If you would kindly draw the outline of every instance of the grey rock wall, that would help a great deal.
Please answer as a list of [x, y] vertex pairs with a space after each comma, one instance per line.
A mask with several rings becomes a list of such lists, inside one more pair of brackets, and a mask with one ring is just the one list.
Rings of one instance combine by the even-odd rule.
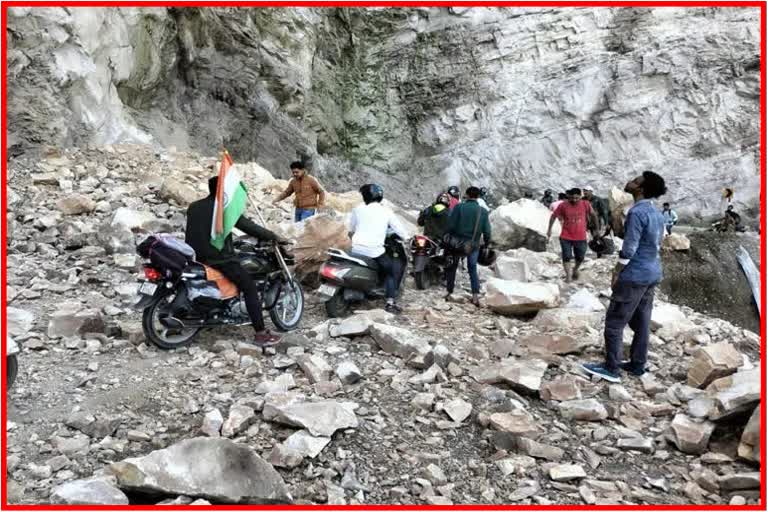
[[497, 196], [519, 197], [523, 192], [591, 185], [602, 192], [645, 169], [656, 170], [669, 179], [670, 199], [686, 217], [718, 213], [722, 187], [734, 187], [738, 208], [757, 207], [759, 184], [759, 10], [742, 8], [418, 8], [400, 9], [80, 8], [12, 8], [8, 20], [9, 147], [14, 155], [36, 145], [79, 145], [131, 141], [212, 153], [223, 144], [240, 160], [256, 160], [269, 169], [287, 174], [287, 163], [298, 158], [311, 159], [314, 170], [330, 188], [346, 188], [367, 180], [379, 180], [402, 202], [430, 199], [438, 187], [453, 183], [490, 185]]

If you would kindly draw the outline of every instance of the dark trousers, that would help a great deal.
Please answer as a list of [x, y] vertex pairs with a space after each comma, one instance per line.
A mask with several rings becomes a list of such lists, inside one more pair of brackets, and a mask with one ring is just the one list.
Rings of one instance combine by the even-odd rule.
[[230, 262], [223, 264], [215, 265], [215, 268], [236, 285], [245, 296], [246, 307], [256, 333], [265, 331], [265, 326], [263, 318], [261, 298], [259, 293], [258, 288], [252, 278], [244, 268], [237, 262]]
[[650, 330], [650, 322], [653, 304], [655, 284], [648, 285], [619, 281], [614, 288], [609, 307], [606, 316], [604, 334], [606, 349], [606, 369], [614, 373], [618, 372], [623, 356], [623, 331], [628, 324], [634, 333], [631, 348], [630, 359], [632, 366], [638, 369], [644, 369], [646, 363]]
[[385, 253], [375, 259], [379, 267], [380, 272], [384, 275], [385, 294], [387, 299], [396, 299], [398, 288], [398, 282], [397, 277], [400, 273], [399, 262]]
[[[471, 286], [471, 290], [473, 294], [477, 294], [480, 290], [477, 266], [479, 254], [479, 249], [475, 249], [467, 257], [467, 269], [469, 274]], [[453, 293], [455, 286], [456, 275], [458, 268], [459, 262], [461, 258], [457, 255], [452, 255], [450, 263], [446, 270], [447, 284], [447, 291], [449, 294]]]

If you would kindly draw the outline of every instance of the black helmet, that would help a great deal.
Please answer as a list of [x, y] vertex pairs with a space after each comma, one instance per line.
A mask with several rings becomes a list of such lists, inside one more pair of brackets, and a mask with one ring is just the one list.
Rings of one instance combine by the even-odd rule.
[[460, 192], [458, 187], [456, 186], [452, 186], [447, 189], [448, 194], [455, 198], [460, 198]]
[[362, 186], [359, 190], [366, 205], [372, 202], [381, 202], [384, 194], [383, 189], [380, 185], [376, 184], [367, 184]]

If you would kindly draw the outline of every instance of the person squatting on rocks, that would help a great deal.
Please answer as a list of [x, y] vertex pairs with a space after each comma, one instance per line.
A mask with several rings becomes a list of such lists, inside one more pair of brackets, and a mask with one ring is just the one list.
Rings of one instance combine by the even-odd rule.
[[[590, 223], [594, 226], [598, 225], [597, 217], [589, 202], [582, 200], [581, 189], [573, 188], [567, 191], [568, 200], [561, 203], [554, 210], [550, 218], [547, 234], [547, 240], [551, 239], [551, 233], [555, 220], [560, 220], [562, 228], [560, 238], [563, 265], [565, 273], [565, 281], [570, 282], [579, 278], [579, 270], [585, 258], [587, 249], [587, 228]], [[598, 237], [597, 231], [593, 229], [592, 233], [593, 237]], [[572, 268], [571, 261], [575, 259], [575, 264]]]
[[[272, 334], [266, 330], [263, 318], [261, 299], [257, 286], [250, 275], [241, 265], [233, 246], [232, 232], [226, 237], [222, 249], [218, 249], [211, 244], [211, 229], [214, 212], [214, 204], [218, 182], [218, 176], [214, 176], [209, 179], [209, 196], [190, 204], [187, 210], [187, 221], [185, 235], [185, 241], [195, 250], [197, 260], [218, 270], [244, 293], [247, 310], [255, 332], [254, 341], [257, 345], [264, 346], [274, 345], [280, 341], [280, 337]], [[278, 234], [258, 225], [243, 215], [238, 220], [235, 227], [249, 235], [259, 239], [287, 243]]]
[[290, 168], [292, 173], [292, 177], [285, 191], [280, 194], [272, 203], [274, 205], [295, 193], [294, 203], [295, 207], [294, 222], [300, 222], [314, 215], [319, 208], [323, 208], [325, 203], [325, 191], [319, 183], [317, 179], [309, 175], [301, 162], [296, 161], [290, 164]]
[[597, 217], [598, 222], [598, 226], [589, 226], [599, 233], [603, 233], [606, 235], [610, 232], [611, 222], [611, 215], [608, 200], [594, 195], [594, 189], [589, 186], [583, 188], [583, 200], [589, 202]]
[[670, 203], [666, 202], [663, 205], [662, 214], [664, 218], [665, 229], [667, 234], [671, 234], [673, 227], [677, 224], [678, 220], [678, 216], [676, 212], [671, 209]]
[[450, 200], [449, 208], [451, 211], [455, 207], [460, 203], [460, 189], [456, 186], [452, 186], [447, 189], [448, 196], [449, 194]]
[[553, 197], [552, 192], [550, 189], [546, 189], [543, 196], [540, 200], [541, 203], [549, 209], [550, 205], [555, 201], [554, 195]]
[[[450, 214], [448, 233], [461, 240], [471, 244], [472, 250], [467, 256], [467, 268], [470, 278], [472, 297], [472, 303], [479, 308], [480, 304], [479, 298], [480, 286], [477, 265], [481, 245], [480, 242], [481, 236], [485, 245], [489, 245], [491, 241], [491, 228], [488, 211], [482, 208], [478, 201], [480, 194], [480, 189], [474, 186], [468, 188], [466, 192], [466, 200], [454, 208]], [[452, 255], [450, 263], [446, 271], [447, 275], [447, 293], [445, 300], [450, 302], [455, 286], [456, 275], [461, 255]]]
[[[633, 195], [635, 203], [628, 213], [625, 222], [625, 237], [612, 278], [612, 296], [606, 315], [604, 333], [606, 358], [603, 364], [582, 364], [583, 370], [612, 382], [620, 382], [620, 371], [624, 370], [640, 377], [645, 371], [650, 333], [650, 323], [655, 288], [662, 278], [660, 250], [665, 228], [664, 218], [652, 201], [666, 193], [665, 179], [655, 173], [647, 171], [626, 184], [625, 191]], [[622, 363], [623, 347], [623, 331], [628, 324], [634, 333], [630, 351], [630, 361]]]
[[376, 184], [365, 184], [360, 189], [364, 204], [358, 206], [352, 210], [349, 230], [352, 241], [351, 254], [374, 259], [385, 277], [385, 286], [386, 300], [385, 311], [393, 313], [400, 313], [401, 309], [397, 306], [396, 301], [399, 283], [396, 278], [400, 273], [400, 262], [386, 253], [385, 240], [390, 230], [404, 241], [409, 237], [393, 211], [381, 204], [383, 197], [383, 188]]
[[450, 213], [450, 196], [445, 192], [439, 194], [434, 203], [421, 211], [417, 220], [418, 225], [424, 227], [424, 235], [439, 244], [448, 229]]

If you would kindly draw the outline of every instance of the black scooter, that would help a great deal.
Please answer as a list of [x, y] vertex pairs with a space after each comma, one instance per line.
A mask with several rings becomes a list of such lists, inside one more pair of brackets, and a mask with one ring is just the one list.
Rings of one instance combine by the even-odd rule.
[[[328, 251], [329, 260], [322, 264], [319, 270], [319, 275], [321, 283], [318, 293], [325, 304], [327, 315], [332, 318], [346, 317], [350, 312], [354, 304], [369, 300], [383, 299], [385, 295], [384, 285], [384, 277], [374, 259], [350, 254], [342, 250], [333, 248]], [[398, 273], [396, 277], [399, 291], [403, 289], [408, 261], [406, 251], [402, 241], [396, 236], [392, 235], [386, 238], [385, 247], [387, 254], [398, 262]]]

